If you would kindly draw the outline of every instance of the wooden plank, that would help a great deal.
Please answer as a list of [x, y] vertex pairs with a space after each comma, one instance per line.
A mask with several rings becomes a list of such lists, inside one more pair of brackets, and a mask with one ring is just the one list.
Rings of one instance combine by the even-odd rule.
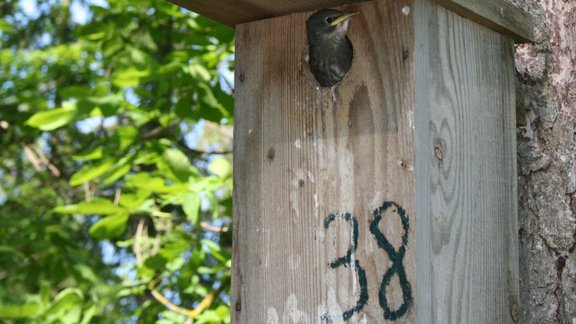
[[334, 89], [320, 88], [309, 72], [306, 61], [307, 49], [305, 22], [310, 13], [292, 15], [238, 25], [236, 29], [236, 110], [235, 115], [233, 276], [231, 299], [233, 323], [340, 323], [346, 320], [351, 323], [415, 322], [414, 297], [418, 290], [415, 278], [415, 221], [413, 89], [413, 19], [406, 9], [412, 7], [412, 0], [384, 0], [344, 7], [343, 10], [361, 12], [350, 21], [349, 36], [354, 46], [355, 57], [349, 75]]
[[[230, 26], [242, 23], [301, 12], [362, 2], [367, 0], [240, 0], [220, 0], [216, 2], [203, 0], [169, 0], [173, 3]], [[532, 18], [526, 13], [503, 0], [436, 0], [442, 5], [454, 11], [463, 16], [495, 30], [512, 36], [519, 42], [534, 41], [533, 29], [534, 24]]]
[[526, 12], [502, 0], [437, 0], [439, 4], [469, 19], [513, 38], [518, 42], [535, 42], [535, 37], [533, 29], [535, 25], [532, 17]]
[[232, 27], [238, 24], [269, 18], [292, 14], [292, 13], [303, 12], [338, 6], [366, 1], [367, 0], [261, 0], [220, 0], [216, 1], [196, 0], [169, 0], [180, 6]]
[[516, 194], [515, 99], [513, 48], [509, 39], [459, 16], [427, 0], [417, 0], [415, 12], [415, 70], [418, 74], [415, 85], [416, 123], [416, 189], [418, 272], [417, 318], [419, 323], [512, 323], [518, 320], [519, 310]]

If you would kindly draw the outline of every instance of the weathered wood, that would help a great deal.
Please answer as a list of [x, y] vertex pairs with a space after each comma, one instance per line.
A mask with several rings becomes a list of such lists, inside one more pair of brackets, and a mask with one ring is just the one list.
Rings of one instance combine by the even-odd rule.
[[220, 0], [216, 1], [196, 0], [170, 0], [171, 2], [212, 19], [227, 25], [232, 26], [243, 23], [300, 12], [316, 10], [323, 8], [333, 7], [366, 1], [367, 0]]
[[518, 320], [519, 312], [516, 187], [515, 99], [513, 51], [511, 40], [426, 1], [417, 1], [415, 12], [415, 67], [416, 140], [416, 220], [417, 272], [418, 294], [416, 298], [418, 323], [510, 323]]
[[[221, 0], [217, 1], [195, 0], [169, 0], [178, 5], [230, 26], [242, 23], [301, 12], [362, 2], [367, 0]], [[533, 26], [532, 18], [526, 13], [503, 0], [436, 0], [442, 5], [470, 19], [495, 30], [512, 36], [519, 42], [534, 41]]]
[[[381, 323], [394, 320], [405, 323], [513, 323], [519, 316], [515, 160], [514, 69], [511, 39], [464, 18], [428, 0], [381, 0], [342, 8], [361, 12], [351, 20], [349, 35], [356, 53], [349, 75], [335, 89], [320, 89], [307, 68], [305, 22], [309, 14], [296, 14], [237, 26], [236, 76], [234, 230], [232, 300], [232, 320], [236, 323], [358, 322]], [[406, 303], [406, 311], [386, 313], [383, 298], [390, 310], [399, 310]], [[406, 250], [403, 256], [398, 255], [403, 245]], [[401, 241], [407, 227], [406, 242]]]
[[502, 0], [437, 0], [439, 4], [469, 19], [494, 30], [512, 37], [518, 42], [534, 42], [535, 40], [533, 29], [535, 25], [531, 16], [524, 11]]
[[[412, 0], [385, 0], [365, 3], [342, 8], [361, 12], [350, 21], [349, 36], [354, 46], [355, 56], [348, 76], [334, 89], [319, 88], [309, 71], [306, 61], [307, 49], [305, 22], [309, 14], [297, 14], [240, 25], [236, 28], [236, 70], [234, 208], [234, 230], [232, 300], [232, 322], [237, 323], [300, 323], [341, 322], [384, 323], [383, 299], [392, 311], [387, 316], [403, 323], [415, 322], [414, 297], [417, 292], [415, 262], [414, 113], [413, 92], [413, 20], [408, 8], [412, 8]], [[382, 280], [387, 272], [391, 277], [388, 284]], [[386, 210], [375, 215], [382, 205]], [[352, 249], [357, 238], [357, 250]], [[406, 242], [401, 241], [406, 231]]]

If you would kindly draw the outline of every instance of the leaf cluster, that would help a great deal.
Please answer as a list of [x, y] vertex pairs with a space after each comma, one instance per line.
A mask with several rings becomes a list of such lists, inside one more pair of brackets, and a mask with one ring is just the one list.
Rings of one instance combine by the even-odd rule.
[[33, 10], [25, 8], [21, 0], [0, 3], [0, 223], [0, 320], [7, 323], [157, 323], [178, 323], [192, 318], [198, 323], [229, 322], [230, 230], [232, 180], [231, 155], [231, 128], [233, 109], [231, 74], [233, 67], [233, 30], [164, 1], [142, 0], [69, 0], [38, 2]]

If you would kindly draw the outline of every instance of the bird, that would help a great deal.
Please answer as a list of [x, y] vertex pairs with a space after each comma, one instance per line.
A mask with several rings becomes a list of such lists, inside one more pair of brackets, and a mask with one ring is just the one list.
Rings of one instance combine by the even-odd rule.
[[322, 87], [330, 87], [342, 80], [350, 68], [353, 55], [353, 50], [352, 43], [346, 35], [348, 28], [348, 20], [359, 12], [347, 13], [333, 9], [323, 9], [309, 16], [306, 22], [307, 33], [309, 49], [309, 64], [311, 72]]

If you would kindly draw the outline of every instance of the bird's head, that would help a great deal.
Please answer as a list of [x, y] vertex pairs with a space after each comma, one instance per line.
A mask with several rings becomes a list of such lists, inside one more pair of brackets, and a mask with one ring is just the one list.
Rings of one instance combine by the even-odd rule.
[[347, 13], [332, 9], [324, 9], [315, 13], [309, 17], [306, 23], [308, 36], [310, 40], [318, 40], [334, 38], [337, 39], [344, 36], [348, 28], [348, 20], [359, 12]]

